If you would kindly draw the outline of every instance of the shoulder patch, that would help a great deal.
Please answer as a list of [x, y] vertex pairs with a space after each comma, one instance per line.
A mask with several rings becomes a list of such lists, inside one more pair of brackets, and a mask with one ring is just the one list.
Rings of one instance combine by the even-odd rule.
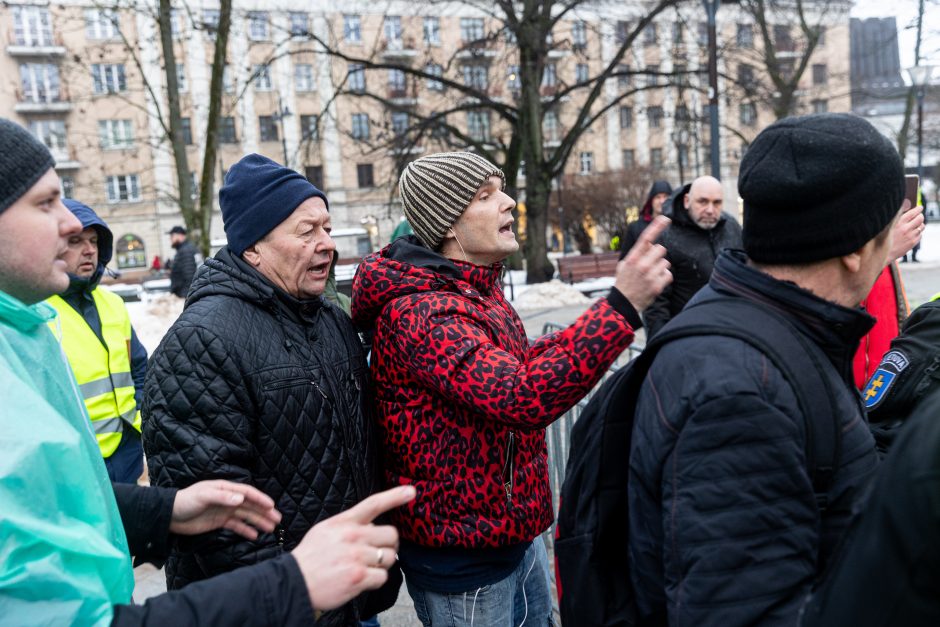
[[885, 397], [898, 377], [910, 364], [908, 357], [898, 350], [892, 350], [885, 354], [878, 368], [868, 382], [862, 393], [865, 407], [870, 410], [878, 406]]

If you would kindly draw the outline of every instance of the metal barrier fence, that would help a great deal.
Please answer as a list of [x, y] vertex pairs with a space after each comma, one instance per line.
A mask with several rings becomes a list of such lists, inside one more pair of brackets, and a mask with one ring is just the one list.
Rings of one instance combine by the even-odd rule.
[[[548, 457], [549, 475], [553, 501], [553, 507], [556, 518], [558, 513], [560, 492], [565, 476], [565, 471], [570, 449], [570, 436], [571, 430], [581, 413], [597, 390], [609, 376], [618, 370], [643, 351], [643, 346], [631, 345], [618, 359], [605, 374], [599, 383], [585, 397], [546, 429], [546, 439], [548, 451]], [[542, 335], [565, 329], [567, 326], [549, 322], [543, 326]], [[545, 534], [545, 540], [548, 546], [553, 549], [555, 522]]]

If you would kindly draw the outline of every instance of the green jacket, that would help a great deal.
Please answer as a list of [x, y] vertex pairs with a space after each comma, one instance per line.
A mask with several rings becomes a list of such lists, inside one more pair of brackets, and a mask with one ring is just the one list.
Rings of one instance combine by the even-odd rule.
[[46, 323], [56, 317], [55, 311], [45, 303], [29, 306], [0, 291], [0, 493], [0, 625], [13, 624], [109, 625], [114, 605], [130, 602], [134, 582], [127, 542], [110, 483], [82, 400], [61, 348]]

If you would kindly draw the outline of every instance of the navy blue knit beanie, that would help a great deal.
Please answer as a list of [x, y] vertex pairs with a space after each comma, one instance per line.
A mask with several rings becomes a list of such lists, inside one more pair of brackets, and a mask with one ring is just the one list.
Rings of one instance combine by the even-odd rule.
[[244, 157], [229, 170], [219, 194], [220, 206], [229, 249], [237, 255], [241, 255], [246, 248], [257, 242], [290, 216], [299, 205], [311, 197], [321, 197], [329, 210], [328, 201], [324, 193], [297, 172], [281, 165], [263, 156], [252, 153]]

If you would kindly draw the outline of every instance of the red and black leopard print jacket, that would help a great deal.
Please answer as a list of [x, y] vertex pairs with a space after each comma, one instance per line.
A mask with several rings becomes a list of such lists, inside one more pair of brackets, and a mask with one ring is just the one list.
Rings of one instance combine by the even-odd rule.
[[544, 337], [530, 347], [520, 317], [504, 298], [500, 280], [501, 265], [485, 267], [447, 259], [418, 244], [416, 239], [403, 238], [361, 262], [353, 284], [352, 317], [359, 328], [374, 331], [371, 363], [384, 455], [386, 485], [415, 484], [418, 498], [393, 514], [393, 521], [404, 539], [426, 546], [501, 547], [532, 540], [550, 525], [553, 516], [543, 429], [583, 397], [634, 338], [632, 327], [607, 299], [601, 299], [568, 328]]

